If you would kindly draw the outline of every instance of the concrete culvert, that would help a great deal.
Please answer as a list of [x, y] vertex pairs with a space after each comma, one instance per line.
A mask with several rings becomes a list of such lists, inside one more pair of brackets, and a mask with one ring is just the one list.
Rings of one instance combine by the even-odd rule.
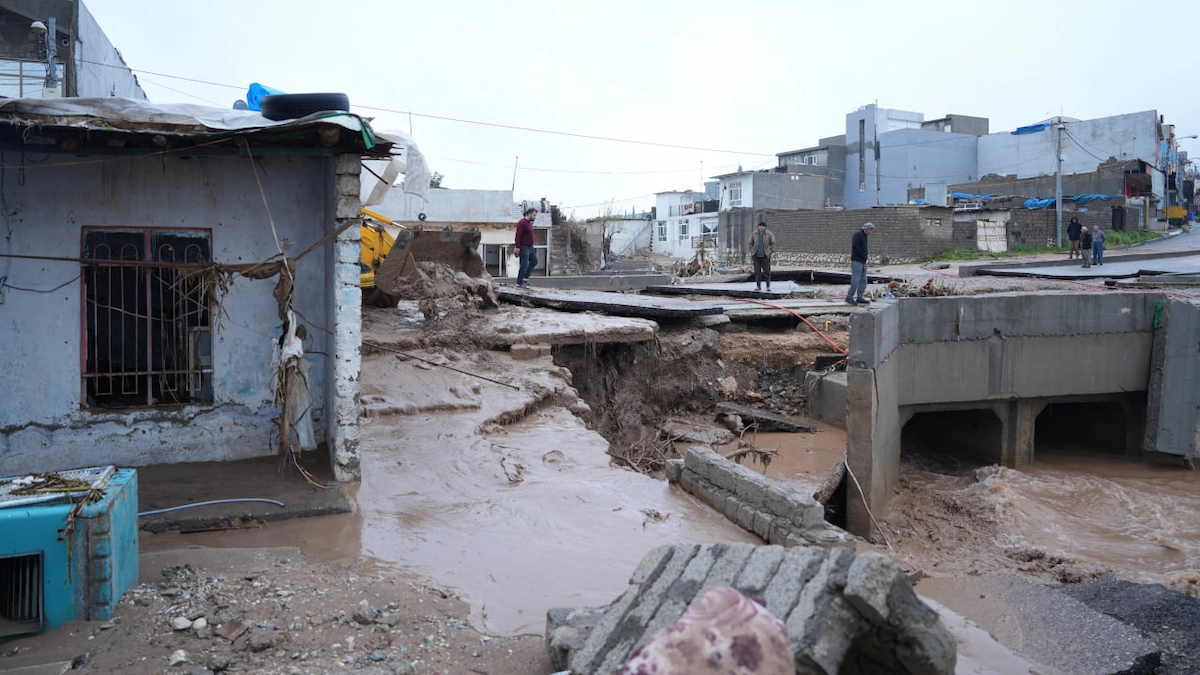
[[1038, 454], [1080, 448], [1110, 452], [1122, 453], [1126, 451], [1128, 424], [1126, 410], [1117, 401], [1095, 401], [1091, 402], [1077, 402], [1055, 403], [1046, 406], [1036, 419], [1035, 430], [1035, 463]]
[[902, 429], [901, 448], [903, 460], [930, 472], [954, 475], [964, 475], [979, 467], [1001, 463], [1002, 424], [996, 414], [988, 408], [915, 413]]

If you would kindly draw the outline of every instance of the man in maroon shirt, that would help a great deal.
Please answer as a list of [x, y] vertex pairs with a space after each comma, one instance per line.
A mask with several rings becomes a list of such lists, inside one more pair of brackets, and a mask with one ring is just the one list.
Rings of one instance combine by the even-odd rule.
[[517, 277], [517, 285], [521, 287], [529, 287], [527, 280], [531, 273], [537, 266], [539, 262], [534, 244], [534, 236], [533, 223], [536, 218], [537, 212], [536, 208], [528, 208], [524, 213], [524, 217], [519, 221], [516, 227], [515, 244], [518, 250], [519, 260], [519, 269]]

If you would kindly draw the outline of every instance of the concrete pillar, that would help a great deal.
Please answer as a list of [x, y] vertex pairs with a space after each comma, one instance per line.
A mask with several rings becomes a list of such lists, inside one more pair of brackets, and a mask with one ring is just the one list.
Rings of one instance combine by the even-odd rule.
[[1001, 421], [1002, 434], [1001, 443], [1001, 464], [1007, 467], [1016, 468], [1033, 464], [1036, 418], [1048, 403], [1033, 399], [1017, 399], [994, 405], [993, 409]]
[[873, 369], [848, 368], [846, 372], [847, 378], [847, 464], [850, 470], [847, 479], [847, 528], [851, 533], [862, 536], [869, 536], [872, 528], [869, 511], [873, 502], [878, 503], [871, 488], [874, 475], [874, 460], [875, 386]]
[[[353, 481], [361, 478], [359, 444], [361, 353], [361, 298], [359, 266], [360, 252], [360, 228], [352, 225], [339, 235], [334, 242], [328, 277], [331, 296], [329, 304], [332, 347], [329, 378], [332, 397], [327, 405], [329, 445], [332, 471], [337, 481]], [[360, 160], [358, 156], [349, 154], [336, 156], [333, 196], [335, 202], [332, 227], [336, 229], [360, 217]]]

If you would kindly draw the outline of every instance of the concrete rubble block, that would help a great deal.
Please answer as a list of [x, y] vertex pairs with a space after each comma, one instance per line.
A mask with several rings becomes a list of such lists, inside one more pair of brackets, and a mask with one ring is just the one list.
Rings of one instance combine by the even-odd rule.
[[765, 538], [766, 542], [770, 544], [783, 545], [793, 530], [793, 526], [790, 521], [780, 518], [773, 518], [767, 537]]
[[739, 576], [755, 551], [761, 547], [748, 543], [735, 543], [727, 546], [723, 554], [716, 560], [705, 578], [701, 587], [697, 592], [696, 597], [701, 597], [711, 589], [726, 586], [733, 586], [735, 581]]
[[751, 555], [732, 585], [748, 596], [753, 598], [761, 596], [786, 555], [787, 550], [780, 546], [756, 546]]
[[[679, 474], [677, 481], [681, 489], [700, 498], [709, 503], [700, 493], [700, 486], [697, 481], [699, 480], [697, 475], [693, 472], [684, 468]], [[668, 470], [668, 476], [670, 475]]]
[[700, 446], [693, 446], [688, 448], [684, 456], [684, 465], [686, 469], [696, 473], [699, 476], [707, 480], [709, 479], [708, 472], [716, 453], [708, 448]]
[[667, 460], [664, 468], [664, 472], [667, 478], [670, 483], [679, 483], [683, 472], [684, 465], [683, 460], [677, 459]]
[[842, 594], [854, 555], [844, 549], [829, 549], [828, 554], [811, 580], [804, 585], [797, 602], [786, 622], [798, 671], [824, 673], [831, 675], [840, 672], [843, 660], [852, 647], [854, 641], [866, 628], [865, 622], [844, 598]]
[[767, 511], [776, 516], [787, 520], [799, 527], [809, 527], [816, 526], [823, 522], [824, 512], [824, 507], [811, 497], [792, 487], [773, 482], [765, 488], [765, 506]]
[[545, 356], [549, 356], [551, 352], [551, 345], [547, 344], [512, 344], [509, 351], [512, 359], [519, 360], [530, 360]]
[[[590, 634], [581, 649], [570, 656], [570, 670], [583, 673], [603, 672], [600, 667], [608, 656], [620, 652], [626, 655], [632, 650], [632, 642], [642, 637], [644, 625], [652, 618], [666, 597], [667, 592], [679, 577], [700, 548], [696, 545], [679, 545], [669, 548], [669, 557], [654, 566], [660, 570], [655, 577], [640, 584], [631, 585], [618, 601], [607, 608], [604, 616]], [[658, 555], [659, 548], [652, 552]]]
[[781, 563], [764, 591], [767, 609], [786, 623], [798, 601], [801, 591], [818, 570], [828, 554], [825, 549], [801, 546], [788, 549]]
[[340, 219], [354, 218], [359, 217], [361, 210], [361, 203], [357, 194], [353, 195], [339, 195], [336, 200], [334, 217]]
[[[663, 628], [676, 621], [697, 597], [715, 563], [724, 555], [728, 548], [726, 544], [702, 545], [675, 581], [669, 588], [653, 617], [646, 623], [645, 628], [635, 646], [645, 643]], [[608, 669], [600, 672], [613, 672]]]
[[662, 436], [687, 443], [695, 443], [710, 447], [728, 444], [736, 440], [736, 436], [728, 429], [711, 425], [696, 424], [679, 420], [667, 420], [660, 425], [659, 431]]
[[755, 510], [753, 514], [753, 521], [749, 529], [764, 540], [769, 540], [769, 536], [776, 523], [777, 519], [770, 514], [762, 511]]
[[567, 667], [570, 654], [582, 648], [587, 637], [594, 629], [604, 614], [604, 608], [553, 608], [547, 611], [546, 642], [547, 651], [553, 666], [560, 669]]
[[355, 174], [338, 174], [335, 181], [337, 193], [341, 195], [358, 195], [360, 187], [359, 175]]
[[742, 508], [744, 505], [736, 496], [730, 495], [726, 497], [724, 512], [725, 516], [730, 520], [734, 522], [738, 522], [738, 518]]
[[742, 500], [752, 505], [756, 510], [765, 509], [766, 505], [766, 494], [769, 481], [766, 477], [754, 470], [736, 463], [729, 462], [732, 466], [732, 474], [735, 481], [733, 489]]
[[755, 522], [758, 512], [753, 506], [743, 501], [739, 500], [740, 505], [738, 509], [736, 521], [739, 526], [750, 532], [755, 532]]
[[362, 170], [360, 156], [353, 154], [340, 154], [335, 156], [334, 161], [334, 165], [335, 174], [352, 174], [358, 177]]

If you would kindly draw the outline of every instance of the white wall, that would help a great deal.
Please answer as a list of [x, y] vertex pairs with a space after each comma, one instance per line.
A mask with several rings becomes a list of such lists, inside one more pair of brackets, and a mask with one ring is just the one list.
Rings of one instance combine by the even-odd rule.
[[[0, 309], [0, 375], [0, 475], [104, 464], [137, 465], [164, 462], [225, 460], [273, 453], [269, 443], [273, 406], [272, 346], [279, 334], [278, 308], [272, 293], [277, 280], [235, 278], [222, 302], [223, 316], [213, 319], [214, 404], [104, 411], [82, 408], [81, 359], [82, 308], [80, 266], [77, 262], [0, 258], [0, 274], [10, 286], [49, 291], [40, 293], [5, 288]], [[0, 253], [78, 259], [84, 226], [211, 229], [214, 260], [230, 264], [260, 262], [278, 251], [249, 162], [237, 157], [184, 157], [124, 158], [92, 154], [86, 162], [74, 156], [54, 156], [19, 180], [15, 169], [4, 170], [0, 202]], [[259, 173], [283, 245], [296, 254], [332, 230], [333, 159], [304, 156], [260, 158], [264, 170]], [[295, 308], [311, 321], [334, 327], [328, 292], [331, 253], [318, 250], [298, 262]], [[313, 366], [309, 376], [318, 423], [324, 415], [328, 392], [326, 361], [335, 350], [324, 332], [311, 326], [306, 344]], [[0, 153], [6, 165], [15, 163], [11, 153]]]
[[[116, 49], [110, 42], [85, 5], [81, 1], [78, 5], [79, 11], [79, 28], [76, 44], [77, 95], [81, 97], [107, 97], [112, 96], [146, 101], [146, 95]], [[230, 107], [234, 101], [231, 96]]]
[[[1119, 160], [1141, 159], [1155, 166], [1161, 166], [1157, 136], [1157, 112], [1152, 110], [1123, 115], [1065, 123], [1066, 131], [1062, 138], [1064, 174], [1093, 172], [1096, 166], [1112, 156]], [[979, 138], [978, 145], [979, 176], [983, 176], [993, 173], [1001, 175], [1015, 174], [1019, 179], [1056, 173], [1055, 150], [1057, 132], [1052, 125], [1042, 131], [1030, 134], [1014, 135], [1010, 132], [993, 133]]]

